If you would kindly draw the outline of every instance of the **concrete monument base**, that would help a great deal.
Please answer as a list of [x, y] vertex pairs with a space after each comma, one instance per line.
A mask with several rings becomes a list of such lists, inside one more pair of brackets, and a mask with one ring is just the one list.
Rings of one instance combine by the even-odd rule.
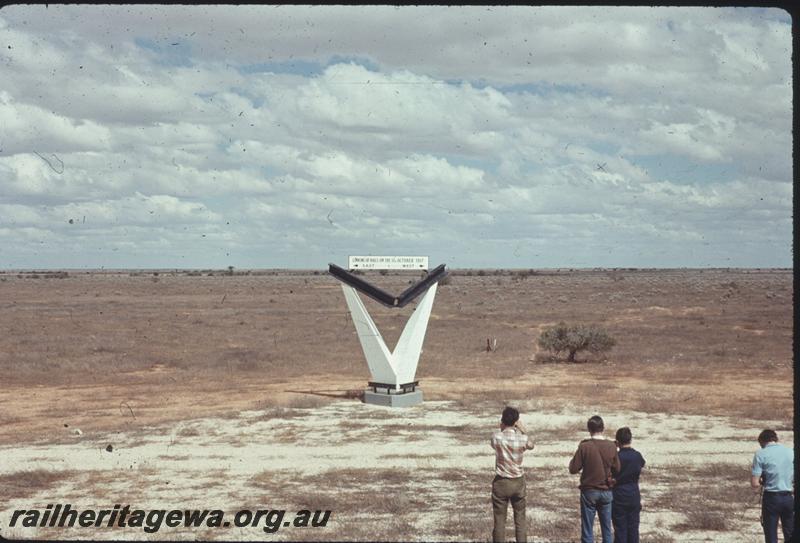
[[420, 389], [410, 392], [397, 394], [393, 393], [389, 394], [381, 392], [374, 392], [371, 388], [364, 391], [364, 403], [368, 404], [392, 407], [410, 407], [422, 403], [423, 399], [423, 395]]

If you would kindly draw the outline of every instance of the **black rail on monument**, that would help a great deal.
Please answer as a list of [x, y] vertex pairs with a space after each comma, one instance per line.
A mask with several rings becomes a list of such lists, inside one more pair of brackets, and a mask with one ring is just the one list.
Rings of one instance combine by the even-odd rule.
[[330, 262], [329, 267], [329, 273], [335, 276], [339, 280], [378, 302], [388, 307], [403, 307], [429, 288], [433, 284], [439, 281], [449, 273], [444, 263], [428, 272], [424, 278], [407, 289], [398, 296], [394, 296], [340, 267]]
[[398, 307], [403, 307], [426, 290], [433, 284], [444, 278], [449, 273], [446, 269], [445, 264], [441, 264], [432, 270], [428, 272], [425, 278], [413, 285], [407, 289], [397, 297], [397, 303]]
[[390, 307], [397, 307], [397, 298], [383, 290], [373, 285], [342, 268], [330, 262], [329, 267], [329, 272], [342, 282], [352, 287], [384, 305]]

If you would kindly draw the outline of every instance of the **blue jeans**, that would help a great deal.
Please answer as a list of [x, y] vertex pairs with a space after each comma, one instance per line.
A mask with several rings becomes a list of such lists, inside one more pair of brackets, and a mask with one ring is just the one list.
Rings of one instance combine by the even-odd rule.
[[794, 501], [793, 497], [790, 493], [782, 494], [776, 494], [768, 492], [764, 492], [762, 500], [762, 505], [763, 527], [766, 543], [778, 543], [778, 538], [777, 534], [778, 520], [780, 519], [785, 542], [791, 541], [794, 524]]
[[596, 511], [600, 521], [602, 536], [602, 543], [612, 543], [612, 507], [613, 495], [611, 490], [600, 490], [589, 489], [581, 491], [581, 543], [593, 543], [593, 526]]

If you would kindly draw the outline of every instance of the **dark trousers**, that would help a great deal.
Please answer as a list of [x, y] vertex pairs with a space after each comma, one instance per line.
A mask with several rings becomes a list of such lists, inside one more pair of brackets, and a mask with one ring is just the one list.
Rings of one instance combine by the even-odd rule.
[[612, 519], [614, 530], [614, 543], [639, 543], [639, 527], [641, 506], [640, 502], [628, 503], [615, 499], [612, 504]]
[[778, 538], [777, 533], [778, 521], [780, 518], [785, 543], [791, 540], [794, 524], [794, 500], [791, 493], [778, 493], [764, 492], [762, 500], [762, 507], [763, 527], [766, 543], [778, 543]]
[[510, 501], [513, 509], [515, 528], [515, 535], [517, 543], [527, 543], [526, 502], [526, 492], [524, 476], [516, 478], [507, 478], [496, 476], [492, 484], [492, 499], [494, 523], [493, 536], [493, 542], [505, 542], [505, 530], [508, 502]]

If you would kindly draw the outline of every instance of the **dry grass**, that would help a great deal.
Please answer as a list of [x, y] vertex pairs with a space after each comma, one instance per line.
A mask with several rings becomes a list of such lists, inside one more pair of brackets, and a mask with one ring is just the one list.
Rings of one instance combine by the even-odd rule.
[[[3, 374], [2, 400], [18, 401], [0, 416], [5, 443], [39, 438], [75, 442], [71, 435], [53, 435], [52, 426], [82, 427], [87, 437], [101, 428], [137, 432], [163, 413], [175, 420], [255, 409], [263, 410], [253, 421], [302, 419], [337, 398], [359, 399], [368, 378], [363, 356], [337, 282], [323, 273], [240, 273], [230, 275], [74, 274], [61, 281], [4, 276], [0, 292], [6, 310], [0, 313], [0, 370]], [[427, 399], [454, 399], [456, 410], [497, 418], [505, 404], [517, 405], [523, 413], [538, 410], [627, 409], [655, 413], [731, 416], [750, 428], [754, 420], [777, 426], [778, 431], [792, 429], [792, 271], [692, 270], [505, 273], [481, 270], [454, 274], [452, 283], [439, 290], [418, 373]], [[249, 482], [263, 504], [286, 495], [286, 504], [339, 511], [334, 528], [312, 534], [323, 539], [398, 540], [426, 531], [433, 539], [486, 540], [492, 527], [487, 495], [492, 476], [460, 470], [344, 470], [290, 481], [267, 472]], [[655, 526], [665, 533], [675, 530], [733, 530], [735, 522], [719, 523], [719, 514], [742, 511], [754, 504], [746, 488], [747, 466], [720, 464], [697, 469], [691, 466], [650, 466], [642, 491], [648, 507], [684, 514], [680, 525]], [[536, 339], [542, 327], [559, 321], [601, 324], [620, 341], [605, 360], [590, 364], [539, 363], [547, 355], [536, 351]], [[531, 525], [530, 536], [555, 540], [574, 536], [578, 520], [576, 489], [571, 485], [556, 489], [544, 470], [527, 469], [530, 504], [554, 515]], [[364, 408], [342, 424], [345, 435], [380, 426], [384, 432], [418, 440], [426, 430], [463, 442], [486, 442], [488, 429], [459, 424], [422, 427], [392, 423], [394, 416], [383, 410]], [[9, 496], [28, 497], [71, 478], [70, 472], [35, 471], [1, 476], [0, 487]], [[395, 342], [412, 309], [390, 309], [365, 301], [389, 346]], [[583, 419], [574, 427], [540, 428], [535, 439], [543, 444], [583, 438]], [[410, 277], [388, 275], [373, 278], [388, 290], [403, 290]], [[100, 473], [82, 482], [88, 489], [108, 486], [112, 474]], [[295, 443], [296, 432], [278, 431], [268, 437], [273, 442]], [[200, 437], [201, 428], [179, 426], [178, 438]], [[441, 488], [453, 484], [463, 491], [457, 504]], [[287, 530], [281, 537], [308, 540], [310, 532]], [[641, 539], [654, 542], [673, 541], [659, 531]], [[119, 410], [122, 397], [133, 407], [136, 419]], [[486, 337], [498, 339], [498, 351], [485, 352]], [[394, 499], [374, 496], [379, 488], [392, 488]], [[38, 395], [18, 402], [20, 391], [39, 390]], [[423, 520], [436, 517], [449, 519], [430, 528]], [[690, 481], [693, 491], [687, 500], [686, 481]], [[196, 481], [200, 492], [211, 483]], [[87, 415], [76, 415], [75, 401]]]
[[[594, 405], [657, 412], [733, 415], [760, 419], [776, 417], [781, 426], [791, 427], [791, 394], [727, 393], [728, 382], [763, 382], [766, 374], [791, 389], [792, 304], [775, 303], [791, 294], [791, 271], [702, 270], [542, 272], [538, 273], [504, 272], [461, 275], [438, 295], [418, 374], [428, 399], [513, 400], [535, 397], [550, 409], [569, 408], [577, 397]], [[302, 375], [307, 386], [325, 381], [332, 374], [351, 383], [331, 396], [359, 398], [367, 376], [360, 347], [335, 280], [324, 273], [255, 272], [196, 277], [165, 271], [156, 285], [148, 277], [123, 274], [76, 274], [63, 281], [10, 280], [0, 286], [0, 299], [12, 300], [10, 308], [0, 314], [0, 325], [7, 332], [0, 341], [0, 366], [6, 386], [86, 384], [83, 375], [110, 386], [153, 385], [140, 396], [145, 403], [167, 391], [191, 390], [201, 403], [204, 390], [237, 392], [257, 380], [265, 383], [294, 382]], [[604, 361], [592, 364], [538, 364], [536, 340], [542, 327], [561, 320], [578, 323], [599, 322], [620, 341]], [[389, 345], [396, 341], [411, 309], [391, 309], [365, 301]], [[265, 406], [314, 409], [334, 398], [302, 393], [288, 385], [289, 399], [278, 400], [270, 392], [252, 400]], [[410, 277], [389, 275], [375, 279], [388, 288], [404, 288]], [[536, 385], [524, 391], [514, 384], [524, 375], [537, 376]], [[485, 352], [486, 337], [498, 338], [498, 351]], [[23, 426], [26, 418], [9, 412], [10, 426]], [[431, 378], [452, 382], [452, 386], [430, 387], [425, 382]], [[510, 381], [507, 391], [497, 386], [498, 378]], [[484, 383], [466, 391], [459, 383]], [[113, 363], [114, 372], [102, 371]]]
[[277, 407], [273, 407], [264, 410], [264, 412], [251, 419], [255, 421], [278, 420], [286, 420], [308, 416], [309, 412], [303, 410], [298, 408]]
[[[282, 498], [294, 506], [313, 509], [331, 509], [336, 517], [335, 540], [350, 540], [390, 541], [419, 539], [421, 518], [434, 516], [438, 519], [433, 527], [427, 527], [428, 539], [438, 540], [455, 538], [460, 541], [487, 541], [491, 535], [491, 507], [488, 499], [492, 475], [459, 469], [441, 470], [343, 469], [312, 476], [286, 479], [283, 475], [265, 472], [250, 480], [255, 489], [267, 492], [264, 499], [279, 491]], [[445, 500], [438, 489], [458, 487], [459, 501]], [[294, 539], [298, 534], [286, 531], [285, 536]], [[365, 524], [370, 527], [369, 533], [364, 532]], [[536, 527], [529, 533], [536, 534]], [[320, 533], [323, 539], [329, 538]]]
[[38, 469], [0, 475], [0, 485], [4, 499], [10, 499], [29, 498], [39, 493], [52, 490], [60, 485], [66, 480], [74, 478], [77, 472], [73, 471], [54, 471]]
[[[264, 501], [273, 500], [275, 495], [280, 495], [282, 501], [291, 504], [290, 508], [320, 510], [331, 510], [340, 520], [367, 515], [372, 526], [381, 526], [373, 520], [383, 515], [394, 517], [413, 517], [430, 506], [425, 497], [429, 490], [422, 484], [423, 480], [418, 473], [407, 470], [384, 469], [380, 470], [355, 468], [330, 471], [312, 476], [297, 476], [289, 478], [273, 472], [264, 472], [252, 478], [251, 483], [256, 490], [264, 492]], [[350, 539], [352, 534], [337, 531], [337, 536]], [[391, 541], [403, 532], [396, 532], [393, 537], [387, 532]]]
[[411, 454], [405, 453], [403, 454], [385, 454], [380, 456], [380, 458], [385, 459], [445, 459], [450, 457], [444, 453], [420, 454]]
[[[686, 519], [671, 527], [676, 531], [682, 532], [694, 530], [730, 531], [734, 529], [731, 523], [731, 517], [737, 518], [750, 508], [755, 507], [754, 495], [746, 485], [749, 480], [749, 471], [746, 464], [715, 463], [701, 466], [682, 465], [654, 467], [648, 470], [648, 485], [651, 489], [643, 489], [643, 495], [649, 510], [661, 510], [682, 513]], [[692, 492], [686, 492], [687, 481], [690, 481]], [[651, 490], [657, 487], [662, 490]]]
[[664, 391], [653, 390], [636, 396], [633, 405], [634, 410], [646, 413], [655, 413], [674, 412], [677, 408], [690, 402], [700, 400], [698, 392], [689, 392], [679, 395], [670, 390]]
[[702, 510], [694, 510], [687, 513], [685, 521], [674, 526], [673, 529], [678, 532], [682, 532], [694, 530], [725, 531], [731, 530], [730, 526], [726, 518], [722, 513]]
[[329, 510], [335, 512], [337, 515], [343, 512], [342, 507], [343, 503], [338, 494], [332, 493], [322, 493], [315, 491], [294, 490], [281, 495], [281, 500], [293, 505], [293, 508], [298, 510], [303, 509], [324, 511]]
[[645, 535], [640, 535], [640, 541], [643, 543], [675, 543], [676, 540], [670, 535], [658, 532], [658, 533], [649, 534]]
[[[364, 372], [358, 342], [342, 341], [342, 334], [352, 335], [352, 326], [334, 279], [324, 274], [261, 274], [203, 277], [164, 274], [156, 285], [147, 277], [131, 277], [127, 274], [73, 275], [66, 281], [8, 281], [0, 287], [2, 298], [20, 302], [0, 317], [0, 325], [12, 330], [1, 350], [10, 356], [0, 362], [15, 380], [35, 378], [38, 383], [69, 380], [69, 370], [107, 366], [109, 355], [116, 355], [115, 367], [122, 371], [147, 369], [155, 359], [169, 367], [215, 374], [230, 372], [268, 372], [276, 379], [320, 370], [321, 346], [325, 345], [324, 360], [335, 361], [336, 372], [360, 377]], [[516, 375], [529, 366], [539, 325], [560, 320], [579, 323], [601, 321], [620, 340], [608, 360], [621, 364], [683, 362], [716, 360], [728, 365], [747, 366], [755, 360], [791, 360], [791, 307], [764, 296], [765, 291], [784, 297], [790, 292], [792, 272], [708, 271], [631, 271], [621, 280], [614, 280], [605, 272], [550, 272], [496, 285], [494, 275], [459, 276], [456, 283], [440, 290], [426, 347], [425, 365], [433, 376], [483, 375], [487, 363]], [[395, 341], [410, 310], [392, 310], [366, 301], [390, 344]], [[375, 279], [387, 288], [404, 287], [409, 278], [388, 276]], [[485, 337], [498, 338], [498, 352], [485, 353]]]
[[185, 427], [179, 430], [176, 435], [180, 437], [196, 437], [201, 435], [200, 430], [195, 427], [191, 426], [189, 427]]
[[567, 514], [553, 519], [547, 519], [541, 522], [531, 522], [531, 528], [528, 533], [540, 538], [545, 538], [552, 541], [560, 541], [580, 539], [580, 519], [575, 515], [579, 515], [579, 511], [571, 511]]
[[[476, 515], [471, 511], [460, 510], [456, 511], [437, 526], [437, 536], [442, 537], [454, 538], [459, 541], [491, 541], [492, 522], [490, 514], [490, 507], [481, 513], [481, 515]], [[513, 520], [509, 522], [513, 527]], [[529, 530], [529, 537], [531, 533]]]
[[[441, 424], [420, 426], [404, 424], [385, 424], [380, 427], [381, 434], [390, 435], [401, 435], [407, 438], [413, 439], [422, 433], [441, 432], [460, 442], [470, 444], [487, 440], [488, 436], [486, 428], [480, 426], [468, 425], [439, 425]], [[348, 423], [341, 425], [346, 429], [359, 429], [363, 430], [364, 426], [357, 423]]]
[[408, 534], [417, 534], [416, 526], [412, 520], [401, 516], [387, 515], [383, 517], [378, 517], [375, 522], [364, 522], [363, 518], [340, 518], [333, 523], [329, 523], [325, 530], [317, 529], [313, 532], [298, 530], [282, 532], [281, 538], [288, 536], [288, 540], [299, 541], [373, 541], [377, 542], [388, 541], [402, 541], [410, 539]]
[[195, 481], [195, 484], [191, 485], [189, 488], [196, 491], [204, 491], [216, 488], [221, 488], [226, 487], [227, 483], [225, 480], [220, 477], [208, 477], [210, 478], [200, 479]]
[[320, 488], [344, 488], [358, 484], [363, 481], [371, 481], [370, 486], [374, 485], [377, 487], [385, 486], [389, 487], [403, 485], [415, 480], [418, 476], [412, 470], [401, 470], [389, 469], [375, 470], [363, 468], [351, 468], [341, 470], [329, 471], [314, 477], [315, 484]]
[[287, 402], [286, 407], [293, 409], [312, 409], [322, 407], [330, 404], [334, 399], [330, 397], [308, 394], [299, 394], [294, 396]]
[[159, 458], [164, 460], [185, 462], [189, 461], [193, 458], [192, 457], [188, 455], [160, 455]]

